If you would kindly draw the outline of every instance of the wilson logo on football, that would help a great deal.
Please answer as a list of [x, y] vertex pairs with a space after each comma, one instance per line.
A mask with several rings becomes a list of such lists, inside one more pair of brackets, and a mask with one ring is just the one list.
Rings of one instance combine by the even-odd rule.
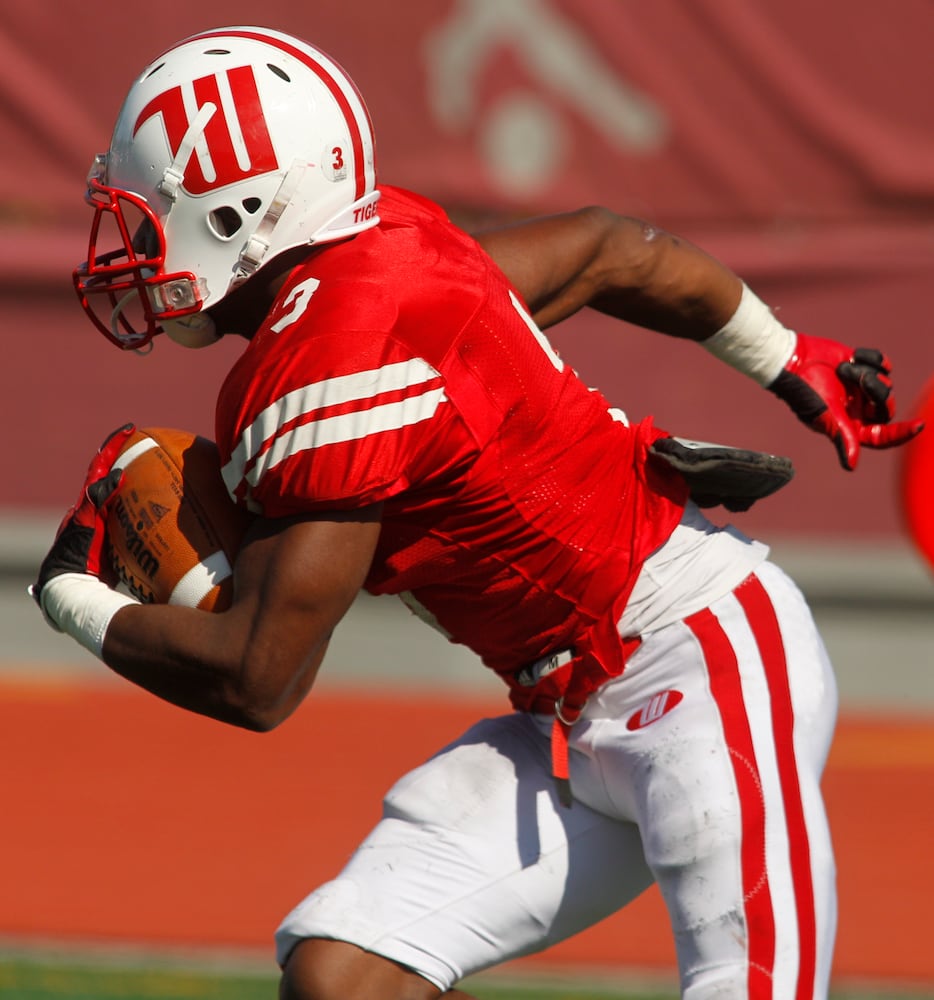
[[627, 728], [631, 731], [639, 730], [658, 721], [678, 705], [683, 699], [683, 694], [675, 690], [668, 690], [656, 694], [638, 711], [631, 716], [627, 723]]
[[229, 89], [236, 112], [236, 121], [229, 121], [221, 95], [222, 85], [216, 74], [193, 81], [195, 103], [198, 111], [194, 121], [189, 120], [182, 88], [175, 87], [157, 96], [144, 107], [134, 124], [134, 136], [150, 118], [161, 114], [173, 157], [177, 158], [185, 145], [182, 167], [184, 175], [183, 186], [191, 195], [199, 195], [279, 168], [264, 116], [252, 67], [243, 66], [225, 71], [224, 89]]

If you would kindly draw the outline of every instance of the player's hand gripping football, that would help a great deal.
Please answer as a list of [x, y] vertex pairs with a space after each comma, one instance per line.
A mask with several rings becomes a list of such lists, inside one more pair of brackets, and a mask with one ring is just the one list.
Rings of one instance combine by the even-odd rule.
[[40, 566], [37, 581], [30, 589], [30, 593], [39, 604], [52, 627], [58, 628], [60, 624], [51, 618], [42, 599], [44, 589], [50, 580], [65, 574], [86, 574], [101, 580], [109, 585], [115, 584], [115, 575], [103, 557], [108, 502], [119, 485], [123, 474], [121, 470], [113, 467], [124, 445], [135, 429], [134, 424], [127, 424], [111, 434], [103, 443], [91, 462], [80, 494], [76, 503], [66, 514], [58, 530], [54, 543]]
[[916, 436], [924, 426], [922, 420], [894, 421], [895, 404], [890, 376], [890, 363], [883, 353], [875, 349], [859, 348], [854, 350], [832, 340], [807, 336], [799, 333], [794, 352], [782, 371], [767, 388], [786, 402], [804, 424], [830, 438], [837, 450], [841, 464], [847, 471], [856, 468], [861, 446], [880, 449], [901, 445]]

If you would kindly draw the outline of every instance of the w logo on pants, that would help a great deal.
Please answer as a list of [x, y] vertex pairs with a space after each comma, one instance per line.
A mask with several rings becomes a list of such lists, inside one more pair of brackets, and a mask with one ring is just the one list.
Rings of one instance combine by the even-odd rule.
[[627, 728], [631, 731], [639, 730], [659, 720], [679, 704], [683, 699], [683, 695], [675, 690], [668, 690], [653, 695], [645, 705], [630, 717], [627, 723]]

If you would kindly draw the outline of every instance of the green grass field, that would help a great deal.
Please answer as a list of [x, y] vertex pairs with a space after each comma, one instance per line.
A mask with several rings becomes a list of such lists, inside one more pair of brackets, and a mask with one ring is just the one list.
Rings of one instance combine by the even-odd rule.
[[[278, 979], [273, 971], [224, 971], [220, 960], [205, 962], [135, 958], [131, 961], [102, 954], [84, 958], [38, 952], [0, 954], [0, 1000], [183, 1000], [276, 1000]], [[640, 985], [598, 983], [577, 985], [568, 977], [529, 980], [478, 977], [465, 985], [482, 1000], [675, 1000], [676, 993]], [[834, 992], [831, 1000], [896, 1000], [899, 996], [913, 1000], [934, 1000], [934, 993], [900, 993], [887, 988], [873, 991]]]
[[[103, 959], [99, 962], [55, 959], [47, 961], [35, 955], [26, 958], [0, 958], [0, 1000], [152, 1000], [276, 1000], [277, 978], [274, 973], [221, 973], [216, 968], [201, 970], [194, 967], [160, 969], [134, 964], [123, 964]], [[670, 992], [621, 991], [610, 987], [585, 987], [539, 982], [517, 983], [477, 979], [468, 985], [483, 1000], [532, 1000], [537, 997], [552, 1000], [673, 1000]]]

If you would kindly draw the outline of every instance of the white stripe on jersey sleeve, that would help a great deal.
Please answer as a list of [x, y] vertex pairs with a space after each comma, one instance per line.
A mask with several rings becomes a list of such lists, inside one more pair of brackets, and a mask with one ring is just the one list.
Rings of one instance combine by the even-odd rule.
[[[317, 410], [353, 403], [360, 404], [353, 413], [311, 421], [299, 430], [309, 429], [303, 437], [306, 443], [282, 454], [280, 444], [273, 447], [281, 456], [272, 463], [267, 455], [261, 463], [264, 471], [298, 451], [321, 444], [353, 440], [366, 434], [395, 429], [430, 418], [445, 397], [443, 390], [425, 393], [411, 401], [389, 404], [375, 404], [375, 400], [383, 394], [418, 387], [439, 378], [437, 370], [420, 357], [374, 369], [314, 382], [285, 394], [264, 409], [243, 433], [222, 473], [227, 488], [233, 495], [244, 477], [246, 470], [259, 455], [266, 443], [278, 435], [282, 427]], [[261, 476], [251, 474], [249, 481], [254, 486]], [[315, 428], [321, 429], [321, 440], [314, 439]], [[355, 431], [353, 418], [360, 416]]]
[[442, 387], [403, 400], [301, 424], [280, 436], [272, 447], [261, 456], [246, 476], [247, 482], [254, 488], [266, 473], [282, 462], [301, 452], [323, 446], [356, 440], [375, 434], [401, 429], [431, 418], [447, 397]]

